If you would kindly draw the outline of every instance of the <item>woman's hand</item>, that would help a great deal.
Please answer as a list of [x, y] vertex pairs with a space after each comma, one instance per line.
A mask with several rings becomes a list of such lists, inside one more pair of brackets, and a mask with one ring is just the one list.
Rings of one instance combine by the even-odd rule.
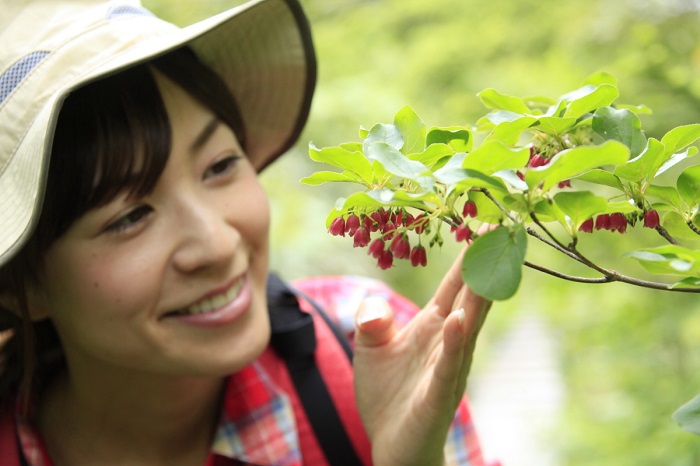
[[374, 465], [379, 466], [393, 466], [414, 465], [426, 466], [443, 464], [443, 450], [450, 424], [464, 392], [477, 336], [491, 304], [470, 291], [461, 280], [461, 254], [443, 279], [436, 293], [427, 306], [399, 331], [395, 328], [392, 311], [382, 298], [368, 298], [363, 303], [357, 317], [354, 360], [356, 397], [359, 410], [372, 445]]

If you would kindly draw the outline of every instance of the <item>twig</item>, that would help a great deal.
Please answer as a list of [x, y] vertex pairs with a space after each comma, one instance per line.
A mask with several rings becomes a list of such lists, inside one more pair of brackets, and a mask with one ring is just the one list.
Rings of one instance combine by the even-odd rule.
[[528, 261], [524, 261], [524, 265], [533, 269], [561, 279], [574, 282], [587, 283], [608, 283], [612, 281], [609, 277], [590, 278], [584, 277], [575, 276], [566, 274], [532, 263]]
[[567, 250], [569, 249], [564, 245], [550, 232], [548, 230], [539, 220], [535, 213], [530, 211], [530, 215], [533, 220], [538, 227], [544, 231], [551, 239], [554, 242], [561, 248]]
[[502, 206], [493, 196], [488, 189], [484, 188], [476, 188], [475, 191], [483, 193], [492, 202], [503, 212], [506, 218], [515, 223], [515, 219], [510, 215], [509, 211]]
[[674, 292], [700, 293], [700, 287], [672, 287], [674, 285], [648, 281], [627, 276], [611, 270], [607, 270], [605, 276], [597, 278], [590, 278], [574, 276], [561, 273], [536, 264], [525, 261], [524, 265], [535, 270], [551, 275], [555, 277], [569, 281], [582, 283], [599, 284], [619, 282], [641, 287]]
[[[655, 229], [660, 235], [670, 243], [675, 245], [679, 244], [677, 240], [671, 236], [669, 232], [662, 226], [658, 225]], [[694, 226], [690, 228], [698, 234], [700, 234], [699, 230], [693, 229]]]
[[700, 229], [697, 228], [692, 221], [693, 220], [688, 220], [686, 223], [691, 230], [695, 233], [699, 235], [700, 235]]

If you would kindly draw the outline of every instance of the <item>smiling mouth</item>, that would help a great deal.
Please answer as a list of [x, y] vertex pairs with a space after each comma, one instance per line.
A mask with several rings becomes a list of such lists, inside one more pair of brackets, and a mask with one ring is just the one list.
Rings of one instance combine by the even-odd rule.
[[210, 297], [202, 300], [186, 308], [171, 313], [169, 314], [175, 316], [194, 315], [203, 314], [217, 310], [234, 301], [240, 292], [244, 285], [244, 279], [239, 279], [222, 293]]

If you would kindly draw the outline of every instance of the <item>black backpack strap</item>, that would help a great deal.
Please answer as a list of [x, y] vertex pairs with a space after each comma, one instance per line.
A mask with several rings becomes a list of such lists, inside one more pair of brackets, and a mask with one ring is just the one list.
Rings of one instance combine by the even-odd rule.
[[353, 354], [348, 337], [341, 329], [317, 303], [307, 295], [299, 290], [290, 287], [289, 289], [298, 297], [304, 298], [313, 307], [315, 312], [321, 317], [333, 333], [350, 362], [353, 360]]
[[[271, 274], [268, 278], [267, 297], [272, 330], [271, 345], [284, 360], [313, 431], [330, 465], [347, 466], [362, 464], [345, 430], [322, 376], [317, 367], [314, 354], [316, 343], [313, 317], [300, 309], [296, 294], [278, 276]], [[323, 311], [310, 298], [305, 297], [328, 324], [342, 345], [345, 338], [337, 327]], [[351, 351], [346, 340], [344, 348]]]

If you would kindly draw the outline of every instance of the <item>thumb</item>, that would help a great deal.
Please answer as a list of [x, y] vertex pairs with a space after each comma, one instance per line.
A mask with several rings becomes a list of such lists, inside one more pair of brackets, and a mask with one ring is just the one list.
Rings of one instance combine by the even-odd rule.
[[373, 347], [382, 345], [392, 340], [396, 332], [393, 313], [391, 308], [386, 300], [378, 296], [371, 296], [364, 299], [361, 304], [356, 317], [356, 325], [355, 344], [358, 346]]

